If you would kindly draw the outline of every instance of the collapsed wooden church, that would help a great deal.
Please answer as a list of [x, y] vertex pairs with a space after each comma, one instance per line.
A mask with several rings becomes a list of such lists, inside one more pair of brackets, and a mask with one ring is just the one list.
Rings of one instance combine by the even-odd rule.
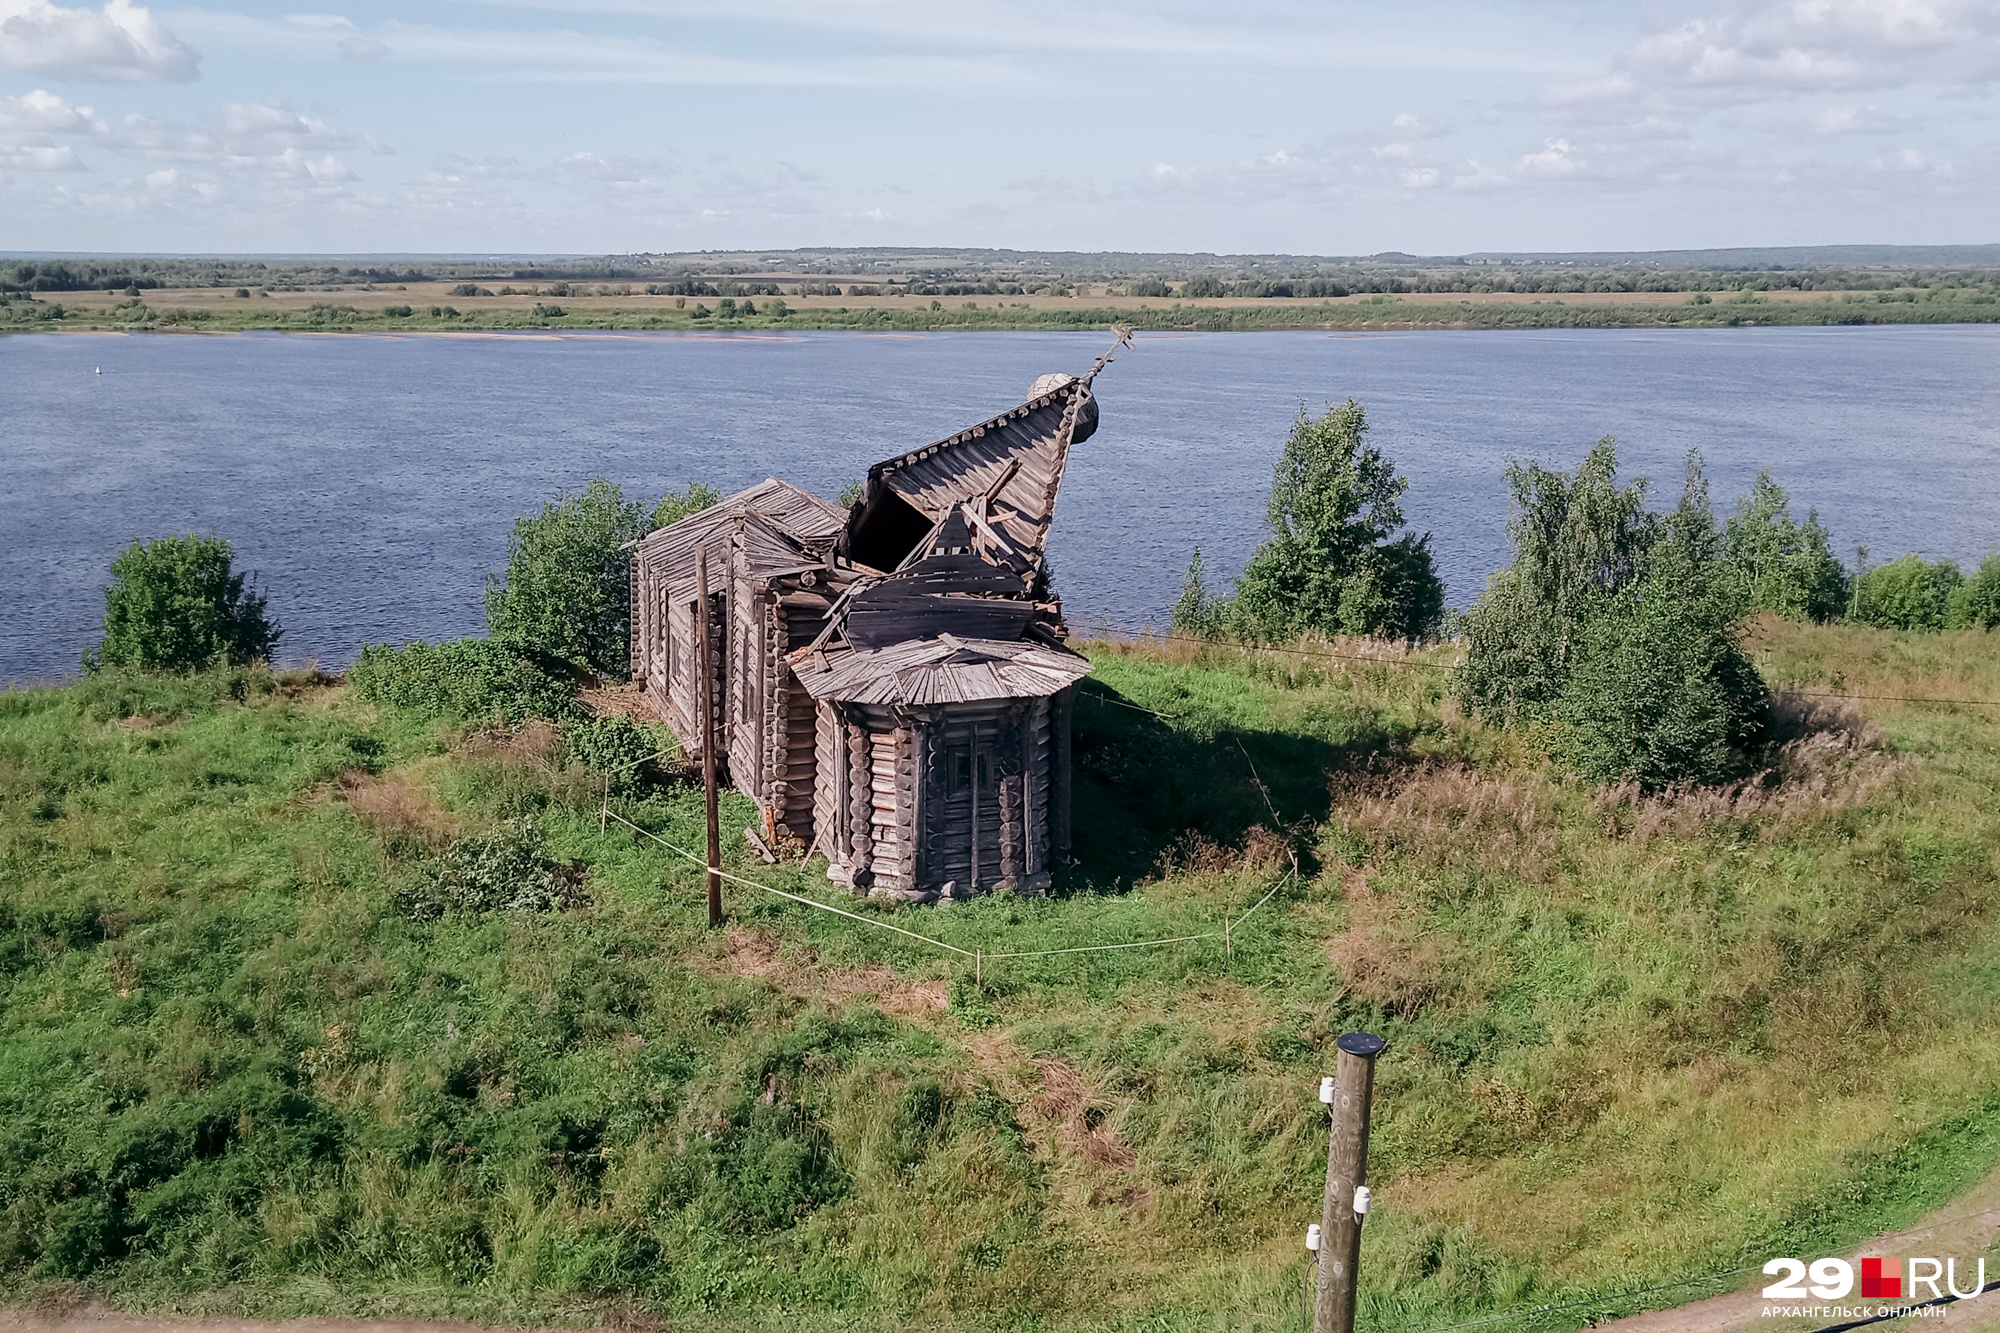
[[[700, 755], [703, 672], [711, 692], [717, 756], [734, 785], [760, 805], [768, 836], [827, 856], [830, 877], [860, 892], [910, 901], [962, 898], [999, 889], [1035, 894], [1046, 889], [1069, 847], [1070, 717], [1075, 683], [1090, 671], [1087, 660], [1066, 647], [1061, 605], [1048, 586], [1045, 546], [1070, 447], [1090, 437], [1099, 419], [1091, 385], [1109, 354], [1083, 376], [1043, 375], [1020, 405], [951, 436], [872, 466], [851, 511], [772, 478], [638, 541], [633, 562], [633, 679], [692, 755]], [[709, 661], [698, 662], [702, 615], [708, 618]], [[699, 605], [697, 564], [705, 562], [707, 606]]]

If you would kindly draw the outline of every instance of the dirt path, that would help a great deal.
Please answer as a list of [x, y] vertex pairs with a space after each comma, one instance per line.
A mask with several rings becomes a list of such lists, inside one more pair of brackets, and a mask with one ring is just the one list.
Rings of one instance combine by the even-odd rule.
[[[1971, 1190], [1908, 1230], [1880, 1235], [1860, 1244], [1848, 1257], [1859, 1272], [1859, 1257], [1926, 1255], [1974, 1260], [2000, 1241], [2000, 1172], [1995, 1172]], [[1768, 1304], [1759, 1293], [1767, 1278], [1760, 1278], [1744, 1291], [1713, 1297], [1671, 1309], [1653, 1311], [1597, 1326], [1612, 1333], [1746, 1333], [1813, 1328], [1848, 1321], [1841, 1319], [1766, 1318], [1762, 1313]], [[1943, 1314], [1902, 1323], [1886, 1322], [1880, 1328], [1912, 1327], [1961, 1333], [1990, 1333], [2000, 1329], [2000, 1290], [1942, 1308]], [[2000, 1279], [2000, 1263], [1987, 1262], [1988, 1282]], [[1864, 1304], [1856, 1294], [1839, 1303]], [[1969, 1286], [1970, 1275], [1961, 1270], [1959, 1281]], [[1918, 1299], [1929, 1299], [1927, 1289]]]

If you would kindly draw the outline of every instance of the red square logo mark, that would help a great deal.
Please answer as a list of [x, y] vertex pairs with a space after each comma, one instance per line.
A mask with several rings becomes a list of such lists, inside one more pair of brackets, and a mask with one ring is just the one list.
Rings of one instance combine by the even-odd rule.
[[1902, 1297], [1902, 1281], [1900, 1275], [1900, 1260], [1895, 1258], [1862, 1258], [1861, 1263], [1861, 1296], [1865, 1299], [1895, 1299]]

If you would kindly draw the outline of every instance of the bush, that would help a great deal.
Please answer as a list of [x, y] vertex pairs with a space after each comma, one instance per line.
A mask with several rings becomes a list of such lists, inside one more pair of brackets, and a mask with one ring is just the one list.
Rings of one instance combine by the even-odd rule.
[[1428, 536], [1388, 539], [1404, 523], [1398, 502], [1407, 485], [1387, 456], [1362, 442], [1368, 427], [1363, 407], [1352, 399], [1314, 419], [1301, 410], [1276, 469], [1267, 520], [1273, 534], [1251, 558], [1224, 613], [1232, 628], [1250, 638], [1277, 639], [1308, 632], [1419, 637], [1436, 632], [1443, 612], [1443, 587], [1433, 568]]
[[358, 697], [439, 718], [514, 723], [537, 717], [562, 718], [574, 712], [578, 690], [574, 681], [553, 671], [516, 648], [485, 640], [467, 639], [432, 645], [419, 640], [398, 648], [385, 645], [366, 645], [347, 677]]
[[486, 597], [487, 620], [493, 639], [547, 653], [621, 680], [629, 672], [631, 596], [627, 542], [643, 534], [644, 507], [626, 500], [619, 485], [594, 477], [580, 493], [565, 493], [538, 514], [517, 519], [510, 540], [506, 578], [490, 577]]
[[1955, 590], [1964, 583], [1964, 578], [1954, 561], [1946, 560], [1931, 565], [1914, 553], [1877, 568], [1863, 568], [1854, 581], [1849, 620], [1886, 629], [1934, 632], [1945, 627], [1947, 607]]
[[1744, 606], [1741, 581], [1723, 555], [1698, 458], [1691, 455], [1680, 504], [1665, 517], [1645, 510], [1645, 482], [1617, 488], [1615, 446], [1608, 438], [1594, 448], [1573, 477], [1514, 462], [1506, 469], [1516, 514], [1508, 529], [1517, 549], [1514, 563], [1494, 578], [1466, 619], [1467, 659], [1456, 689], [1469, 708], [1503, 725], [1541, 725], [1558, 763], [1588, 780], [1636, 780], [1649, 787], [1719, 780], [1742, 768], [1743, 751], [1760, 741], [1769, 704], [1768, 690], [1742, 648], [1736, 627]]
[[460, 839], [425, 867], [421, 880], [398, 895], [405, 913], [415, 921], [433, 921], [443, 917], [503, 911], [543, 913], [576, 909], [590, 902], [583, 886], [585, 868], [581, 862], [560, 863], [548, 855], [544, 830], [531, 818], [512, 819], [490, 834]]
[[2000, 551], [1989, 551], [1973, 576], [1953, 589], [1948, 597], [1945, 618], [1945, 629], [2000, 629]]
[[1846, 572], [1831, 553], [1827, 534], [1813, 509], [1802, 527], [1789, 514], [1787, 496], [1766, 470], [1759, 472], [1749, 493], [1738, 500], [1736, 514], [1726, 520], [1722, 552], [1743, 585], [1747, 607], [1768, 610], [1789, 619], [1823, 622], [1839, 618], [1850, 599]]
[[600, 717], [578, 718], [564, 723], [560, 733], [564, 760], [606, 775], [613, 793], [631, 792], [657, 779], [666, 771], [668, 759], [680, 749], [670, 735], [644, 727], [628, 714], [618, 713]]
[[1201, 549], [1197, 545], [1185, 577], [1181, 594], [1172, 610], [1170, 624], [1174, 633], [1200, 638], [1215, 638], [1222, 632], [1226, 601], [1208, 593], [1203, 580], [1203, 560]]
[[113, 665], [148, 671], [190, 672], [225, 665], [240, 666], [272, 654], [281, 629], [267, 617], [265, 599], [246, 588], [246, 576], [232, 571], [233, 553], [226, 538], [190, 535], [135, 542], [111, 564], [112, 583], [105, 589], [104, 640], [84, 657], [87, 671]]

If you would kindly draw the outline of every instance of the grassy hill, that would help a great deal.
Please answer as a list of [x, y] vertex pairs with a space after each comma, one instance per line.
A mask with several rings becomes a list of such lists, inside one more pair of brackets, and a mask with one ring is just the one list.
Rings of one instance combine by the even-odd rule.
[[[1761, 624], [1754, 639], [1769, 678], [1817, 691], [1926, 701], [1791, 699], [1769, 777], [1736, 789], [1663, 795], [1562, 785], [1518, 741], [1463, 720], [1444, 698], [1449, 649], [1406, 656], [1349, 646], [1270, 654], [1170, 643], [1100, 645], [1078, 714], [1078, 867], [1063, 895], [899, 912], [895, 924], [986, 954], [1203, 935], [1171, 946], [981, 962], [918, 941], [732, 885], [727, 931], [705, 930], [697, 868], [600, 815], [598, 781], [560, 763], [548, 728], [470, 731], [379, 710], [312, 674], [227, 673], [184, 682], [101, 680], [0, 698], [0, 1297], [84, 1291], [133, 1308], [631, 1321], [666, 1315], [679, 1327], [1294, 1328], [1325, 1148], [1316, 1085], [1342, 1029], [1380, 1031], [1372, 1216], [1364, 1239], [1362, 1327], [1387, 1333], [1575, 1300], [1588, 1303], [1490, 1327], [1570, 1328], [1638, 1304], [1620, 1293], [1831, 1247], [1934, 1206], [2000, 1162], [2000, 809], [2000, 709], [1950, 701], [2000, 699], [2000, 638]], [[570, 887], [544, 908], [433, 916], [440, 873], [525, 865]], [[699, 845], [699, 793], [673, 786], [612, 798], [614, 812], [682, 847]], [[728, 843], [736, 874], [854, 909], [812, 866], [766, 867]], [[1278, 888], [1225, 942], [1212, 933]], [[732, 796], [724, 830], [751, 822]]]

